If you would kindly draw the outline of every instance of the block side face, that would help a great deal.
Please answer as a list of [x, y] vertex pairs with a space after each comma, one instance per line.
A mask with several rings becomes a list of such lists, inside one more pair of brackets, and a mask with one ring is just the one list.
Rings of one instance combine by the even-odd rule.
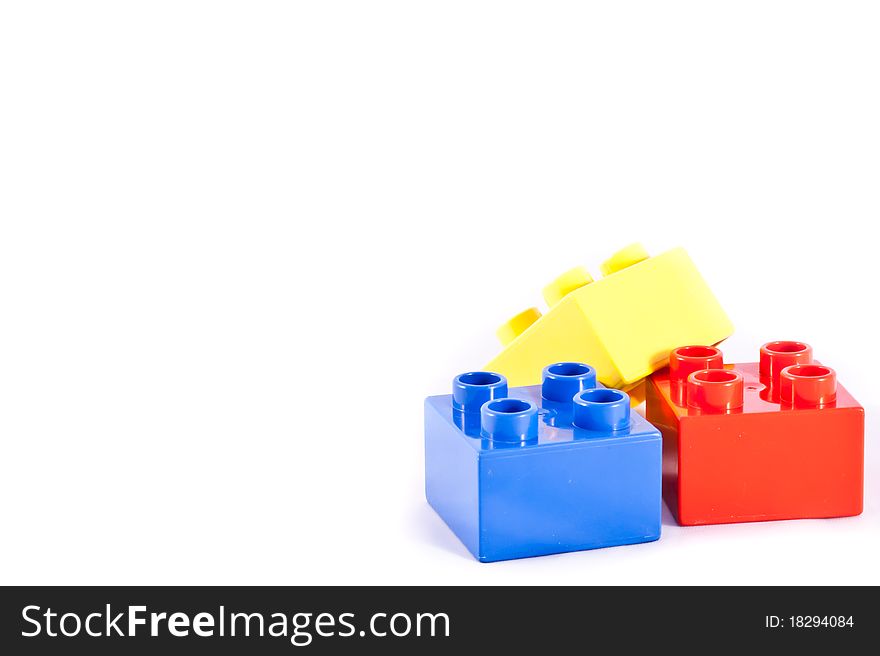
[[859, 409], [843, 408], [794, 413], [745, 414], [719, 417], [687, 417], [680, 422], [680, 510], [684, 523], [694, 524], [849, 516], [861, 513], [863, 501], [863, 415]]
[[570, 294], [528, 328], [486, 365], [486, 369], [506, 376], [510, 386], [540, 385], [542, 368], [554, 362], [573, 361], [588, 363], [596, 369], [598, 378], [604, 384], [612, 386], [618, 382], [620, 377], [601, 341], [597, 339], [592, 323], [574, 300], [574, 294]]
[[425, 402], [425, 482], [426, 498], [431, 506], [473, 555], [479, 557], [478, 453], [468, 444], [460, 433], [437, 409], [434, 396]]
[[652, 376], [648, 381], [646, 387], [646, 417], [660, 432], [662, 436], [662, 487], [663, 499], [678, 522], [681, 524], [679, 504], [679, 473], [678, 418], [672, 410], [658, 388]]
[[651, 541], [660, 536], [661, 442], [658, 431], [637, 438], [615, 442], [576, 444], [563, 449], [541, 449], [522, 452], [518, 457], [480, 458], [480, 560], [492, 561]]
[[650, 258], [584, 287], [573, 293], [584, 314], [592, 320], [596, 338], [610, 355], [613, 369], [618, 371], [623, 385], [633, 383], [664, 366], [672, 349], [687, 344], [716, 344], [734, 332], [731, 322], [686, 252], [678, 248]]

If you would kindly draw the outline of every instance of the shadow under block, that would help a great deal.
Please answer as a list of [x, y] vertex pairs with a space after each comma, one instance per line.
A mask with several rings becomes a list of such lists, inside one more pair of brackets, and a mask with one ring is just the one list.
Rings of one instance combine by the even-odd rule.
[[487, 365], [485, 369], [503, 374], [513, 386], [539, 384], [541, 368], [553, 362], [566, 361], [588, 362], [597, 369], [599, 381], [610, 387], [628, 389], [664, 365], [672, 348], [692, 343], [717, 344], [733, 332], [732, 324], [684, 249], [678, 248], [651, 257], [637, 244], [619, 252], [602, 266], [605, 276], [594, 281], [581, 267], [564, 274], [545, 289], [544, 296], [551, 308], [543, 317], [535, 307], [521, 313], [499, 329], [498, 334], [505, 346], [502, 352]]
[[[671, 353], [671, 363], [679, 351], [697, 351], [714, 359], [708, 366], [676, 372], [672, 366], [651, 376], [647, 389], [647, 417], [663, 434], [663, 496], [680, 525], [691, 525], [860, 515], [863, 507], [864, 447], [864, 410], [837, 381], [833, 370], [812, 360], [812, 349], [800, 342], [773, 342], [762, 347], [761, 363], [723, 365], [719, 349], [689, 346]], [[781, 348], [774, 356], [772, 348]], [[781, 361], [774, 366], [773, 357]]]
[[[513, 406], [512, 410], [533, 408], [533, 436], [514, 443], [487, 437], [487, 412], [457, 410], [452, 395], [428, 397], [425, 402], [426, 499], [477, 560], [486, 562], [653, 541], [660, 537], [662, 452], [660, 432], [635, 412], [630, 416], [629, 399], [625, 393], [596, 386], [583, 394], [615, 394], [614, 403], [601, 403], [622, 413], [625, 404], [628, 424], [623, 430], [583, 429], [574, 424], [573, 404], [544, 399], [541, 386], [507, 389], [505, 381], [502, 397], [486, 403]], [[493, 375], [487, 372], [474, 372], [462, 376]]]

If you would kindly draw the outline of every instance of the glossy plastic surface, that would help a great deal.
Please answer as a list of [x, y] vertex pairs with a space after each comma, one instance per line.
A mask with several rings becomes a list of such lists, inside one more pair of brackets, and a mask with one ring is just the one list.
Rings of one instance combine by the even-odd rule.
[[539, 384], [541, 369], [552, 362], [569, 361], [589, 362], [596, 370], [599, 381], [605, 385], [626, 390], [666, 364], [670, 350], [684, 344], [716, 344], [732, 334], [732, 325], [686, 252], [680, 247], [652, 257], [639, 245], [635, 244], [621, 250], [600, 266], [605, 277], [594, 280], [584, 268], [578, 267], [563, 274], [544, 289], [544, 296], [550, 308], [542, 317], [537, 308], [530, 308], [502, 326], [498, 332], [505, 349], [485, 367], [506, 376], [512, 386]]
[[[651, 541], [660, 536], [661, 486], [661, 440], [659, 431], [637, 414], [631, 413], [627, 394], [597, 385], [591, 367], [570, 361], [546, 367], [544, 385], [510, 388], [505, 397], [491, 397], [476, 412], [457, 409], [452, 395], [433, 396], [425, 400], [426, 497], [431, 505], [478, 560], [492, 561]], [[481, 396], [495, 395], [501, 376], [490, 372], [469, 372], [468, 381], [482, 380], [494, 387]], [[563, 399], [569, 390], [574, 390], [567, 401], [547, 399], [544, 394]], [[474, 398], [481, 395], [470, 389]]]
[[811, 347], [799, 342], [773, 342], [762, 347], [759, 363], [724, 365], [713, 359], [710, 368], [688, 373], [685, 399], [677, 398], [673, 367], [657, 372], [648, 380], [647, 418], [662, 431], [664, 456], [663, 495], [679, 524], [688, 525], [860, 515], [863, 505], [864, 436], [864, 410], [837, 381], [833, 370], [812, 360]]
[[706, 369], [723, 368], [723, 356], [719, 348], [699, 346], [685, 346], [674, 349], [669, 355], [669, 372], [670, 388], [674, 402], [679, 405], [686, 405], [687, 380], [692, 373]]
[[491, 400], [506, 397], [508, 390], [507, 379], [499, 374], [488, 372], [477, 371], [460, 374], [453, 381], [453, 406], [458, 410], [469, 412], [478, 412], [485, 403]]
[[630, 400], [627, 394], [621, 391], [607, 388], [595, 388], [576, 394], [573, 400], [574, 408], [572, 423], [577, 428], [615, 433], [629, 429], [631, 422]]
[[572, 400], [575, 395], [585, 390], [597, 387], [597, 379], [595, 370], [588, 365], [572, 362], [551, 364], [545, 367], [542, 373], [542, 396], [550, 401], [568, 402]]

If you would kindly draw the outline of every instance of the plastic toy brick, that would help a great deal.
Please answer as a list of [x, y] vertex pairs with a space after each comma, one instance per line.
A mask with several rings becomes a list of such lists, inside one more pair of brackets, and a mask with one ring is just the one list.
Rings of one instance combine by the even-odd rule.
[[631, 410], [627, 393], [598, 386], [594, 368], [580, 363], [556, 363], [545, 368], [541, 385], [509, 389], [505, 376], [490, 372], [469, 372], [454, 378], [452, 395], [427, 397], [425, 407], [426, 500], [479, 561], [494, 561], [657, 540], [660, 534], [662, 450], [660, 432]]
[[664, 366], [672, 348], [691, 343], [717, 344], [733, 332], [732, 325], [686, 252], [679, 247], [651, 258], [641, 245], [635, 244], [620, 251], [600, 267], [604, 276], [596, 281], [581, 267], [568, 271], [544, 289], [544, 298], [551, 309], [544, 316], [535, 308], [521, 312], [497, 331], [505, 349], [485, 367], [505, 375], [513, 386], [538, 384], [541, 368], [552, 362], [568, 360], [590, 362], [596, 369], [599, 381], [607, 386], [632, 390], [639, 381]]
[[676, 349], [670, 354], [669, 368], [652, 375], [647, 386], [647, 416], [663, 433], [664, 469], [663, 496], [681, 525], [690, 525], [859, 515], [863, 508], [864, 410], [836, 380], [835, 371], [813, 360], [812, 348], [801, 342], [777, 341], [762, 346], [759, 363], [724, 365], [721, 351], [714, 347], [690, 346]]

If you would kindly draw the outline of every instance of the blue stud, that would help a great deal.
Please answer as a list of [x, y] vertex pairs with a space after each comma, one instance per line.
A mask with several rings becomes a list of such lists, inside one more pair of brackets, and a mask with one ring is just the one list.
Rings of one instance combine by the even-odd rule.
[[576, 395], [573, 400], [574, 405], [573, 420], [574, 425], [583, 429], [595, 431], [615, 431], [627, 429], [630, 425], [630, 398], [626, 393], [615, 389], [597, 388], [584, 391]]

